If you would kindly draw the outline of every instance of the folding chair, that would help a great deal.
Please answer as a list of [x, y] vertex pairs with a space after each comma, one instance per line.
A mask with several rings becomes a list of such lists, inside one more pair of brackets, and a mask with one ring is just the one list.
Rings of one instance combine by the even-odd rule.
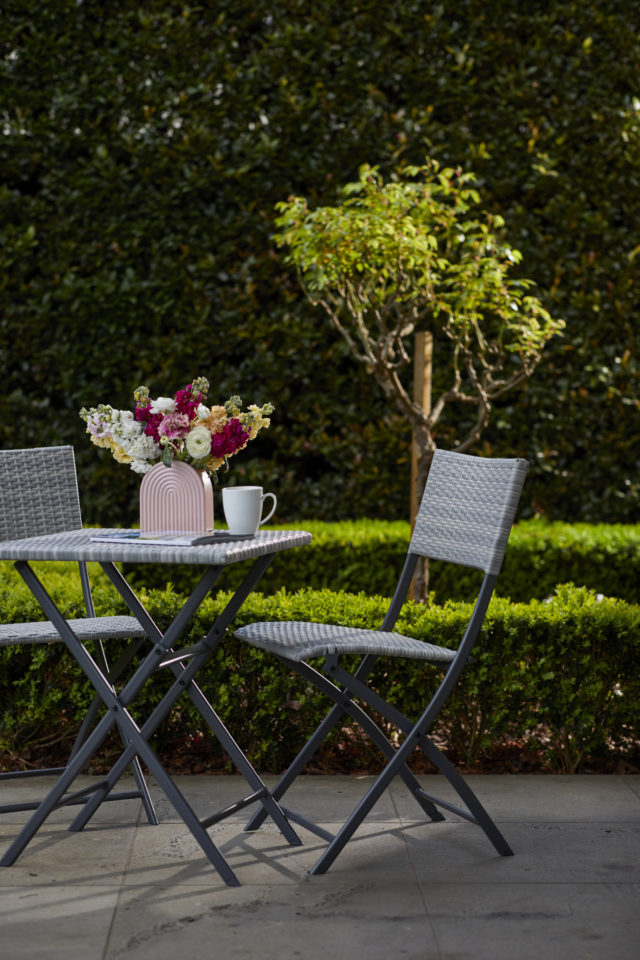
[[[501, 856], [512, 855], [512, 850], [462, 776], [427, 735], [457, 681], [478, 636], [497, 579], [526, 474], [528, 463], [520, 459], [487, 459], [438, 450], [434, 456], [403, 569], [394, 596], [379, 631], [305, 622], [258, 622], [234, 631], [237, 638], [270, 652], [329, 697], [335, 704], [271, 793], [278, 802], [330, 732], [345, 714], [354, 719], [388, 758], [386, 766], [335, 836], [282, 804], [285, 816], [330, 842], [310, 873], [325, 873], [395, 776], [399, 774], [427, 817], [433, 821], [445, 819], [440, 807], [480, 826]], [[392, 632], [420, 556], [481, 569], [485, 575], [470, 619], [457, 651]], [[397, 657], [422, 660], [447, 670], [434, 695], [417, 721], [411, 721], [366, 685], [378, 657]], [[418, 745], [452, 785], [465, 805], [464, 809], [425, 792], [406, 764], [411, 754]], [[394, 725], [405, 735], [397, 750], [356, 700], [360, 700]], [[350, 675], [339, 663], [341, 655], [364, 655], [355, 673]], [[256, 811], [245, 829], [256, 830], [266, 818], [265, 810]], [[321, 673], [305, 661], [324, 656]]]
[[[69, 446], [0, 451], [0, 540], [13, 540], [81, 529], [82, 524], [73, 447]], [[147, 638], [136, 618], [129, 616], [96, 617], [86, 562], [79, 562], [79, 571], [87, 617], [67, 621], [81, 641], [92, 641], [96, 661], [105, 674], [115, 681]], [[59, 633], [50, 621], [0, 625], [0, 647], [34, 644], [63, 643]], [[137, 790], [108, 795], [107, 800], [141, 798], [150, 824], [158, 822], [137, 756], [131, 764]], [[95, 721], [101, 702], [99, 697], [95, 697], [85, 717], [77, 736], [69, 759], [74, 757], [86, 739]], [[54, 767], [0, 773], [0, 781], [60, 774], [66, 767]], [[129, 639], [130, 643], [112, 669], [108, 667], [103, 641]], [[37, 809], [41, 801], [24, 801], [19, 803], [0, 804], [0, 813]], [[62, 798], [58, 806], [84, 803], [95, 788], [88, 788]]]

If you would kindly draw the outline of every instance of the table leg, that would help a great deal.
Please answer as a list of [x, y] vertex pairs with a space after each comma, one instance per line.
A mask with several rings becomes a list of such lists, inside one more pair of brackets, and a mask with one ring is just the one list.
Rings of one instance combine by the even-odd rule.
[[[176, 652], [176, 659], [168, 659], [166, 664], [174, 674], [176, 682], [141, 729], [143, 739], [148, 741], [181, 694], [186, 692], [213, 733], [218, 738], [226, 752], [254, 791], [255, 797], [274, 821], [287, 841], [293, 845], [301, 845], [301, 841], [285, 815], [244, 753], [193, 679], [208, 660], [223, 638], [230, 623], [273, 559], [273, 554], [258, 559], [199, 645], [202, 652], [190, 655], [190, 664], [185, 667]], [[130, 610], [152, 637], [155, 633], [156, 642], [169, 650], [167, 639], [176, 621], [163, 637], [120, 572], [112, 565], [104, 564], [104, 569]], [[115, 784], [126, 768], [122, 757], [110, 772], [102, 789], [96, 793], [74, 820], [71, 829], [81, 829], [89, 820], [108, 792]], [[126, 705], [129, 701], [126, 688], [120, 695], [120, 703]]]
[[[167, 630], [163, 635], [113, 563], [101, 565], [151, 639], [154, 646], [118, 695], [110, 679], [80, 641], [29, 567], [25, 578], [34, 595], [107, 708], [107, 712], [67, 766], [64, 772], [0, 861], [2, 865], [12, 864], [54, 808], [72, 799], [64, 794], [113, 726], [117, 725], [125, 746], [122, 754], [103, 782], [95, 790], [69, 828], [75, 830], [84, 826], [127, 768], [139, 758], [146, 764], [205, 854], [227, 884], [237, 886], [237, 878], [207, 833], [206, 826], [220, 819], [224, 814], [215, 815], [201, 822], [158, 759], [148, 742], [160, 722], [183, 693], [188, 692], [194, 704], [254, 790], [252, 796], [241, 801], [240, 805], [259, 800], [291, 844], [301, 842], [282, 811], [240, 748], [193, 680], [217, 647], [238, 610], [274, 557], [269, 555], [260, 557], [203, 640], [188, 652], [174, 654], [173, 647], [193, 615], [219, 576], [221, 567], [209, 567]], [[154, 673], [163, 665], [169, 666], [176, 678], [174, 684], [140, 729], [127, 709]], [[180, 660], [188, 656], [191, 661], [186, 667]]]

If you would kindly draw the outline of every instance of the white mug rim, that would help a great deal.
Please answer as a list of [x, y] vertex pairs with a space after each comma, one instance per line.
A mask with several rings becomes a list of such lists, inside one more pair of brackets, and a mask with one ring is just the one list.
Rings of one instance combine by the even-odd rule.
[[245, 486], [231, 486], [223, 488], [223, 493], [231, 491], [253, 491], [258, 490], [262, 491], [264, 489], [260, 486], [254, 485], [247, 485]]

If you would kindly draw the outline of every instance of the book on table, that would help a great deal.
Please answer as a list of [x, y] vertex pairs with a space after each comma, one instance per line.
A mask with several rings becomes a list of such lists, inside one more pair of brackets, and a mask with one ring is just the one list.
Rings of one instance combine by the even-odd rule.
[[254, 539], [256, 535], [233, 534], [226, 530], [213, 531], [205, 534], [180, 531], [157, 531], [142, 534], [139, 530], [118, 530], [105, 533], [100, 533], [90, 537], [92, 542], [127, 543], [158, 545], [193, 546], [207, 545]]

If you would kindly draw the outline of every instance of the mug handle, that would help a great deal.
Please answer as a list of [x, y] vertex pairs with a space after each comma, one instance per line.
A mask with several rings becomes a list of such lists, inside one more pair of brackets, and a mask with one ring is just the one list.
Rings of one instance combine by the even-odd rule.
[[270, 511], [267, 516], [263, 518], [259, 521], [259, 525], [266, 523], [273, 515], [277, 506], [277, 500], [275, 494], [268, 492], [262, 496], [262, 506], [265, 500], [270, 496], [273, 500], [273, 505]]

